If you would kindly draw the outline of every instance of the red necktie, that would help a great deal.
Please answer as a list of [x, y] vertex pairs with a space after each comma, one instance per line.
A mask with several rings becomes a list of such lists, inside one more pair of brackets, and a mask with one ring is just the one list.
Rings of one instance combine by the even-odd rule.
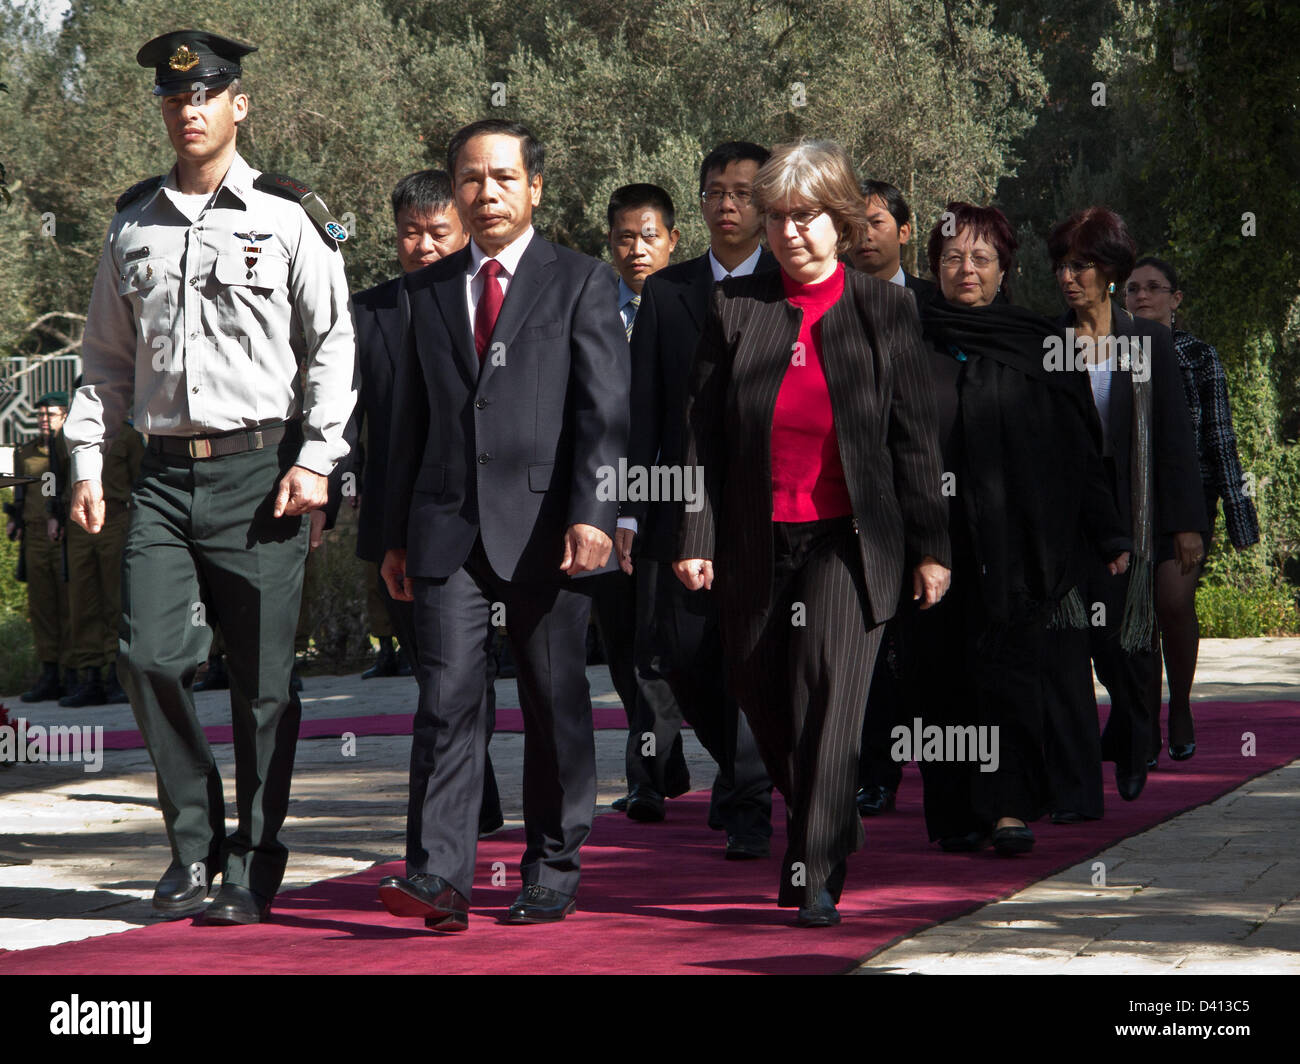
[[475, 349], [481, 365], [484, 360], [504, 297], [497, 279], [502, 270], [500, 262], [494, 259], [488, 259], [483, 263], [484, 286], [476, 308], [474, 330]]

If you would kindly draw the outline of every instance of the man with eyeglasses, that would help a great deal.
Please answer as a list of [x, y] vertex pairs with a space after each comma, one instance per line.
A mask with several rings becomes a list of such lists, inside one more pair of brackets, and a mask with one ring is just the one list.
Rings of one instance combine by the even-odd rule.
[[[626, 811], [633, 820], [662, 820], [665, 795], [671, 792], [665, 771], [684, 716], [719, 766], [709, 818], [710, 827], [725, 831], [727, 859], [766, 858], [770, 848], [771, 786], [750, 730], [724, 685], [717, 604], [711, 593], [687, 591], [673, 573], [684, 500], [626, 503], [621, 510], [633, 526], [639, 596], [650, 596], [645, 607], [646, 627], [637, 637], [649, 641], [648, 659], [669, 682], [680, 710], [666, 700], [652, 705], [639, 699], [636, 728], [642, 735], [643, 764], [650, 783], [634, 787]], [[701, 256], [656, 272], [645, 282], [632, 340], [632, 416], [628, 466], [683, 466], [684, 414], [691, 365], [714, 284], [726, 278], [777, 268], [773, 256], [758, 243], [762, 220], [753, 201], [752, 182], [770, 152], [755, 143], [736, 141], [719, 144], [702, 161], [699, 184], [702, 213], [710, 234], [710, 248]]]

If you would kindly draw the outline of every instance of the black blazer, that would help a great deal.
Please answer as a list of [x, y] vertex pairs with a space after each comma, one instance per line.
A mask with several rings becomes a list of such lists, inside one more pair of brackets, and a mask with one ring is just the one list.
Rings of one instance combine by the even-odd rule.
[[[1156, 536], [1192, 531], [1205, 533], [1208, 526], [1195, 439], [1169, 328], [1135, 315], [1111, 300], [1112, 336], [1150, 340], [1152, 399], [1152, 453], [1154, 468], [1153, 530]], [[1133, 404], [1132, 372], [1120, 370], [1111, 374], [1111, 389], [1106, 429], [1113, 451], [1116, 480], [1116, 501], [1124, 527], [1133, 531], [1131, 456]], [[1062, 317], [1062, 324], [1073, 325], [1076, 319], [1072, 310]]]
[[[618, 311], [614, 276], [605, 263], [551, 243], [535, 233], [522, 257], [499, 314], [489, 353], [480, 370], [467, 308], [464, 279], [471, 259], [469, 247], [405, 277], [412, 321], [394, 387], [384, 538], [386, 548], [407, 548], [407, 573], [415, 577], [445, 578], [460, 569], [479, 534], [493, 571], [507, 581], [567, 581], [560, 571], [565, 528], [580, 522], [614, 535], [618, 507], [616, 494], [604, 489], [626, 448], [629, 380], [626, 334]], [[618, 564], [612, 550], [607, 570]]]
[[[873, 625], [894, 615], [905, 567], [928, 555], [950, 566], [947, 500], [943, 497], [935, 401], [913, 295], [901, 287], [846, 269], [844, 294], [820, 320], [820, 355], [828, 387], [843, 469], [856, 523]], [[771, 476], [771, 429], [776, 400], [801, 323], [801, 312], [786, 301], [779, 271], [726, 281], [714, 292], [711, 314], [696, 352], [687, 417], [687, 462], [704, 467], [705, 503], [697, 513], [684, 513], [679, 557], [715, 559], [715, 588], [721, 592], [723, 615], [739, 625], [739, 653], [746, 653], [761, 630], [773, 580]]]
[[[388, 463], [389, 434], [394, 381], [403, 346], [405, 328], [409, 318], [409, 302], [400, 275], [353, 296], [353, 316], [357, 347], [360, 382], [359, 397], [346, 435], [355, 441], [348, 468], [355, 476], [361, 497], [356, 552], [358, 558], [379, 563], [384, 555], [383, 529]], [[363, 427], [368, 427], [365, 446], [359, 443]]]
[[[693, 355], [708, 315], [709, 297], [715, 285], [707, 253], [696, 258], [658, 271], [646, 280], [631, 339], [632, 397], [628, 466], [683, 465], [685, 454], [685, 409]], [[666, 563], [676, 560], [682, 508], [680, 502], [637, 502], [625, 502], [620, 513], [638, 519], [637, 552]], [[774, 271], [778, 263], [766, 247], [761, 252], [754, 273]]]
[[914, 294], [918, 307], [922, 307], [939, 291], [937, 283], [913, 275], [904, 270], [904, 284]]

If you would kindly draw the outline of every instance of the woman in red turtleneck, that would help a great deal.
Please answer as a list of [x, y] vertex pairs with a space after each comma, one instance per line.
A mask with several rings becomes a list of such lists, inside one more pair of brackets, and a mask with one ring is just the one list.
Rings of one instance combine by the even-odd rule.
[[771, 777], [787, 800], [788, 846], [780, 874], [778, 905], [796, 908], [802, 926], [836, 925], [848, 854], [862, 847], [863, 831], [854, 803], [859, 745], [866, 696], [883, 623], [895, 610], [906, 567], [912, 569], [912, 592], [923, 608], [938, 601], [948, 585], [948, 543], [935, 409], [913, 297], [904, 289], [843, 268], [836, 256], [862, 241], [868, 223], [856, 176], [843, 150], [829, 141], [805, 141], [778, 147], [756, 176], [754, 191], [780, 272], [730, 279], [717, 287], [697, 352], [688, 411], [688, 463], [703, 467], [704, 498], [687, 501], [676, 573], [689, 588], [718, 586], [729, 682], [752, 727]]

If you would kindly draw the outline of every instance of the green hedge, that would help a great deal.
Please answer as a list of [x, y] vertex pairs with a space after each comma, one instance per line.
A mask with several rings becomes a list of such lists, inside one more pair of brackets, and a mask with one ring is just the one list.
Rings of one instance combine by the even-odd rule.
[[1285, 585], [1280, 587], [1259, 587], [1246, 589], [1224, 586], [1203, 586], [1198, 589], [1196, 603], [1201, 636], [1207, 638], [1231, 638], [1297, 635], [1300, 631], [1300, 614], [1297, 610], [1294, 589]]

